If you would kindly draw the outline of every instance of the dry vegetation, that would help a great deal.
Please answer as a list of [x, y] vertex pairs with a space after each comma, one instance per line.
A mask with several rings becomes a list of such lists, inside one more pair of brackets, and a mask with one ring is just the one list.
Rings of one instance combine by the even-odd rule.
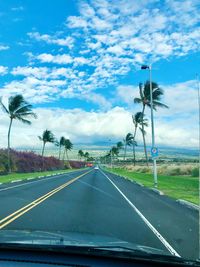
[[[165, 164], [159, 165], [157, 166], [157, 170], [158, 174], [173, 176], [182, 175], [180, 176], [187, 175], [198, 176], [198, 164], [192, 163], [182, 163], [176, 164], [178, 163], [175, 163], [171, 164]], [[152, 173], [152, 166], [148, 167], [143, 165], [144, 166], [125, 165], [124, 166], [120, 166], [127, 170], [140, 173]]]

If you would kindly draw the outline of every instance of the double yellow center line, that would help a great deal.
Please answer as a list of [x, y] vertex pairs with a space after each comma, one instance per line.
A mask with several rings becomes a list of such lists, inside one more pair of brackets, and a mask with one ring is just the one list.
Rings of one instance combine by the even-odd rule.
[[0, 220], [0, 229], [4, 228], [6, 226], [24, 214], [38, 205], [50, 197], [66, 187], [90, 172], [91, 172], [91, 170], [87, 172], [78, 176], [67, 182], [58, 187], [42, 196], [25, 206], [16, 211], [8, 216]]

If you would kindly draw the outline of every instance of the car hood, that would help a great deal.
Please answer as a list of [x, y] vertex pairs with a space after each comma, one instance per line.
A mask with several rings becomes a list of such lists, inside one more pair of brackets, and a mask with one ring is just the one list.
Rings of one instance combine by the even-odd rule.
[[110, 236], [99, 235], [86, 233], [68, 232], [59, 232], [61, 231], [55, 232], [41, 231], [23, 230], [0, 230], [0, 244], [30, 244], [35, 245], [66, 246], [94, 247], [103, 247], [108, 249], [121, 250], [127, 249], [128, 250], [133, 250], [137, 251], [151, 254], [155, 254], [166, 255], [166, 251], [160, 249], [133, 243], [128, 242], [114, 237]]

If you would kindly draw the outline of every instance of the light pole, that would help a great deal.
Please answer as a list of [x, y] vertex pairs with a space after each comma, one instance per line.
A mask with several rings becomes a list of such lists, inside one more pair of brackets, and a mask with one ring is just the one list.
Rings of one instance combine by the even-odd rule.
[[[155, 147], [155, 140], [154, 125], [153, 108], [153, 98], [152, 93], [153, 95], [152, 84], [152, 68], [151, 64], [149, 65], [143, 65], [142, 64], [141, 69], [144, 70], [148, 69], [149, 71], [149, 76], [150, 92], [150, 97], [151, 113], [151, 123], [152, 139], [152, 146], [151, 151], [158, 150]], [[156, 158], [154, 157], [152, 157], [153, 161], [153, 169], [154, 183], [154, 187], [157, 187], [157, 171]]]

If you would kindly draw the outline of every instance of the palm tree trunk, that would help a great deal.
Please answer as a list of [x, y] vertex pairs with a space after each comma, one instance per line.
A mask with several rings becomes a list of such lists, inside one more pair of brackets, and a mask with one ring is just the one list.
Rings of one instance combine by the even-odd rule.
[[136, 165], [135, 158], [136, 158], [135, 151], [135, 138], [137, 130], [137, 126], [135, 126], [135, 129], [133, 139], [133, 155], [134, 167]]
[[126, 157], [127, 144], [125, 144], [124, 151], [124, 161]]
[[71, 170], [71, 165], [70, 165], [68, 153], [66, 148], [66, 154], [69, 167]]
[[59, 159], [60, 161], [61, 153], [61, 146], [59, 146]]
[[68, 162], [69, 160], [67, 149], [66, 150], [66, 154]]
[[133, 155], [134, 167], [135, 165], [135, 144], [133, 142]]
[[44, 155], [44, 153], [45, 145], [47, 143], [43, 142], [42, 154], [42, 158]]
[[[149, 166], [148, 163], [148, 158], [147, 154], [146, 143], [144, 129], [144, 124], [142, 123], [142, 134], [143, 138], [144, 150], [146, 161], [147, 168]], [[144, 106], [143, 104], [142, 116], [142, 120], [143, 122], [144, 116], [145, 104]]]
[[10, 150], [10, 136], [12, 124], [13, 119], [11, 117], [8, 131], [8, 147], [7, 151], [8, 161], [8, 172], [11, 173], [11, 165]]
[[63, 163], [65, 159], [65, 150], [64, 148], [63, 155]]

